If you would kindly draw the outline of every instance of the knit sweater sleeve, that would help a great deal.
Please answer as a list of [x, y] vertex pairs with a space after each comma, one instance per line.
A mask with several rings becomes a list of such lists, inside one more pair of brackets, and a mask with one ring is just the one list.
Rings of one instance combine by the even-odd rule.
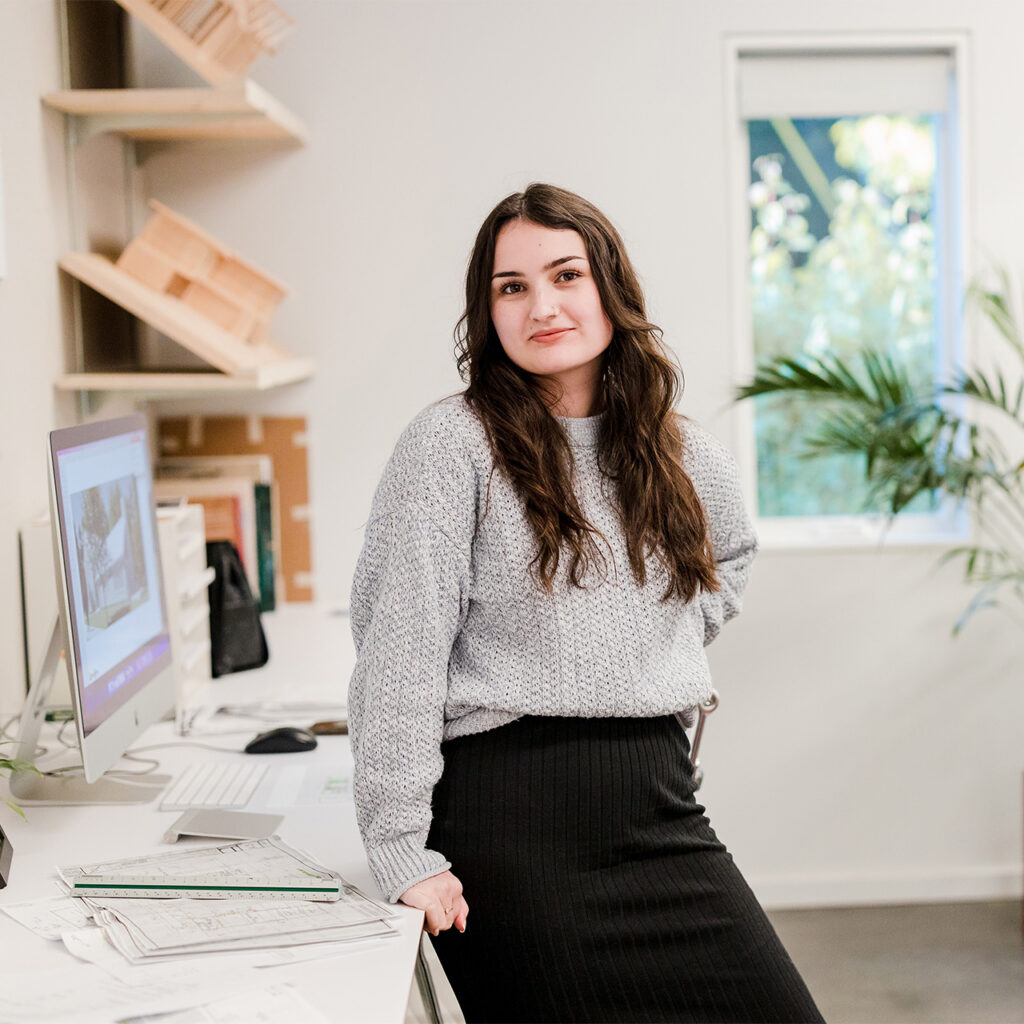
[[685, 425], [688, 452], [687, 469], [700, 498], [708, 520], [711, 543], [721, 589], [714, 593], [702, 590], [698, 597], [704, 620], [704, 647], [708, 646], [716, 637], [725, 623], [742, 611], [742, 596], [747, 584], [751, 565], [760, 546], [746, 509], [735, 459], [724, 443], [689, 420]]
[[449, 438], [429, 429], [430, 423], [414, 422], [398, 441], [375, 495], [351, 589], [351, 626], [357, 657], [349, 688], [349, 720], [354, 766], [353, 786], [357, 818], [371, 871], [386, 899], [395, 903], [408, 887], [451, 866], [442, 852], [426, 849], [433, 789], [442, 772], [441, 745], [450, 653], [465, 610], [476, 496], [469, 463]]

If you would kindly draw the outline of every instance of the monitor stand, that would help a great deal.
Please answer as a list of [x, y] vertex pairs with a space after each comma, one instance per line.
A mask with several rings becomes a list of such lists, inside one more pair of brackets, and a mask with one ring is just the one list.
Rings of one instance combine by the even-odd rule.
[[[171, 779], [166, 775], [146, 774], [130, 779], [116, 778], [109, 772], [95, 782], [89, 783], [81, 776], [59, 774], [55, 775], [39, 774], [34, 770], [22, 769], [12, 771], [9, 784], [11, 796], [23, 805], [81, 805], [142, 804], [154, 801]], [[55, 622], [40, 672], [30, 688], [21, 717], [16, 758], [34, 764], [36, 748], [50, 693], [65, 644], [64, 632], [58, 617]]]

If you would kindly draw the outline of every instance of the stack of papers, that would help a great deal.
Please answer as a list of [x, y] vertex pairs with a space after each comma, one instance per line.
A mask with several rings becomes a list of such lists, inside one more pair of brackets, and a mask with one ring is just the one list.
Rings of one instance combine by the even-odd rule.
[[[320, 956], [340, 952], [353, 941], [397, 935], [388, 921], [396, 916], [393, 908], [370, 899], [336, 873], [276, 838], [101, 863], [58, 868], [60, 877], [111, 948], [130, 964], [152, 964], [205, 954], [282, 950], [289, 947], [316, 947], [309, 955]], [[95, 948], [82, 933], [69, 935], [60, 922], [57, 929], [71, 952], [97, 963]], [[49, 915], [59, 914], [74, 928], [66, 910], [50, 907]], [[20, 919], [29, 925], [27, 909]]]
[[346, 885], [342, 899], [336, 902], [221, 900], [160, 900], [101, 897], [84, 899], [109, 943], [131, 964], [164, 962], [200, 954], [225, 953], [303, 945], [348, 943], [356, 940], [391, 936], [397, 932], [383, 919], [394, 915]]
[[129, 896], [153, 898], [202, 898], [219, 899], [230, 896], [242, 896], [253, 899], [295, 899], [338, 900], [345, 881], [335, 872], [317, 863], [310, 856], [292, 848], [275, 836], [267, 839], [245, 841], [220, 846], [83, 865], [58, 868], [59, 876], [75, 896]]
[[[0, 910], [44, 938], [60, 942], [82, 962], [50, 971], [0, 974], [0, 1019], [53, 1024], [108, 1024], [113, 1019], [182, 1011], [166, 1024], [243, 1024], [286, 1019], [325, 1024], [325, 1018], [293, 989], [259, 968], [328, 957], [362, 947], [360, 940], [396, 936], [393, 908], [370, 899], [335, 873], [276, 839], [58, 869], [66, 887], [101, 878], [104, 888], [160, 884], [159, 899], [104, 895], [63, 895], [25, 903], [3, 905]], [[300, 880], [334, 884], [331, 899], [297, 899], [287, 894], [265, 895], [257, 890], [227, 898], [188, 898], [190, 883], [201, 877], [217, 887], [253, 885], [270, 877], [287, 886], [297, 875]]]

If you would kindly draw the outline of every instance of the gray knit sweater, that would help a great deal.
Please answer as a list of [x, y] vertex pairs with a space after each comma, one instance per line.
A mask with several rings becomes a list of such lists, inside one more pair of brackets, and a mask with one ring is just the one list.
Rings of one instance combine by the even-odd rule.
[[574, 450], [576, 492], [584, 516], [606, 536], [610, 549], [595, 537], [606, 561], [606, 583], [592, 567], [578, 590], [567, 583], [565, 554], [560, 560], [552, 595], [541, 593], [527, 575], [536, 547], [522, 501], [499, 470], [492, 475], [487, 516], [483, 516], [492, 457], [482, 425], [460, 394], [426, 407], [401, 434], [375, 493], [351, 592], [351, 625], [357, 656], [348, 694], [357, 818], [372, 872], [384, 895], [394, 903], [409, 886], [451, 866], [442, 852], [426, 849], [433, 789], [442, 772], [441, 741], [498, 727], [525, 715], [650, 717], [691, 709], [710, 695], [711, 681], [704, 648], [741, 608], [741, 597], [758, 544], [744, 506], [735, 462], [723, 444], [696, 424], [684, 420], [684, 464], [708, 516], [722, 590], [702, 593], [685, 605], [675, 598], [660, 604], [669, 577], [655, 556], [648, 557], [648, 583], [638, 588], [630, 569], [624, 534], [596, 461], [600, 416], [559, 419]]

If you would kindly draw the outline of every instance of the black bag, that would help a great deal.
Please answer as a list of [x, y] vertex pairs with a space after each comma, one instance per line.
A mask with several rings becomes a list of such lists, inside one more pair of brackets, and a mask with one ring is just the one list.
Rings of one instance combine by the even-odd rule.
[[208, 566], [214, 568], [216, 576], [209, 588], [211, 651], [211, 674], [215, 677], [238, 671], [260, 667], [268, 662], [269, 652], [260, 619], [259, 603], [252, 593], [237, 548], [230, 541], [211, 541], [206, 544]]

